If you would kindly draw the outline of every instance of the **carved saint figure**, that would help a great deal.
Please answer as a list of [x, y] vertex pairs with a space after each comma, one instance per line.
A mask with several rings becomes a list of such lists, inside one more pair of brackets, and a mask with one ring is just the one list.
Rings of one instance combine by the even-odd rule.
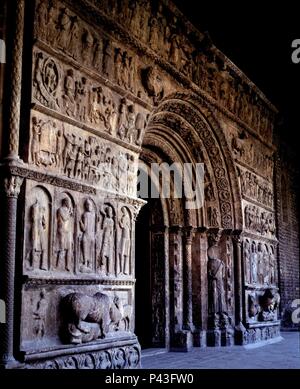
[[94, 253], [94, 248], [93, 248], [95, 240], [95, 214], [93, 210], [93, 204], [91, 200], [87, 199], [84, 204], [85, 211], [83, 214], [81, 219], [79, 223], [80, 228], [83, 233], [82, 236], [81, 246], [82, 254], [82, 265], [80, 269], [82, 272], [86, 272], [90, 270], [92, 265]]
[[264, 252], [263, 247], [261, 243], [258, 243], [257, 254], [257, 264], [258, 280], [260, 284], [264, 284], [264, 270], [265, 266], [264, 261]]
[[31, 228], [32, 250], [32, 259], [31, 264], [34, 269], [38, 268], [42, 270], [47, 270], [47, 241], [46, 220], [45, 209], [39, 202], [37, 198], [35, 202], [31, 208]]
[[40, 163], [39, 161], [40, 145], [41, 125], [39, 120], [35, 117], [33, 117], [32, 120], [32, 129], [31, 148], [31, 160], [33, 164], [39, 165]]
[[255, 242], [252, 242], [251, 251], [251, 279], [253, 284], [257, 283], [257, 257], [256, 246]]
[[100, 272], [104, 272], [107, 275], [114, 273], [114, 262], [113, 264], [114, 256], [114, 226], [113, 211], [111, 207], [107, 206], [104, 212], [100, 212], [103, 214], [102, 230], [103, 232], [102, 237], [102, 241], [100, 255]]
[[121, 210], [122, 214], [119, 223], [119, 225], [121, 229], [120, 250], [119, 254], [120, 270], [120, 274], [125, 274], [125, 275], [129, 274], [129, 266], [131, 243], [131, 222], [130, 217], [128, 213], [128, 210], [124, 207], [123, 206]]
[[208, 258], [208, 262], [207, 266], [208, 276], [209, 310], [209, 314], [221, 314], [226, 312], [225, 295], [224, 281], [225, 279], [225, 265], [223, 261], [219, 258], [219, 254], [220, 250], [216, 242], [214, 245], [209, 248], [207, 252]]
[[58, 254], [56, 266], [57, 268], [63, 262], [65, 270], [71, 271], [71, 263], [73, 256], [73, 211], [70, 200], [68, 198], [64, 198], [61, 203], [61, 207], [57, 210], [57, 227], [58, 249]]
[[47, 309], [47, 301], [45, 297], [45, 290], [41, 290], [39, 298], [38, 302], [37, 300], [36, 308], [33, 312], [34, 326], [34, 335], [39, 338], [43, 338], [45, 334], [45, 324]]
[[245, 240], [244, 245], [244, 258], [245, 270], [245, 274], [246, 282], [250, 284], [251, 282], [251, 253], [250, 244], [248, 240]]
[[271, 245], [269, 249], [269, 259], [270, 277], [270, 284], [272, 284], [272, 285], [276, 284], [276, 265], [274, 253], [274, 247]]

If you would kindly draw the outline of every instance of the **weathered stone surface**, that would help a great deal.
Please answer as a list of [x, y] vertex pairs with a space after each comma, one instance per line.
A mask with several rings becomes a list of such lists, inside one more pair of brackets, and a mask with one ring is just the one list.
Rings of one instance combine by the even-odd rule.
[[[277, 262], [283, 255], [282, 243], [289, 231], [284, 213], [279, 210], [274, 190], [275, 146], [271, 141], [277, 111], [260, 91], [212, 44], [208, 44], [206, 35], [196, 30], [169, 1], [38, 0], [31, 11], [34, 27], [32, 54], [25, 53], [23, 66], [32, 70], [29, 80], [14, 79], [11, 105], [5, 109], [18, 113], [22, 81], [28, 89], [24, 95], [26, 110], [21, 128], [10, 128], [7, 141], [18, 158], [4, 166], [9, 228], [3, 274], [17, 266], [19, 304], [14, 305], [14, 284], [8, 276], [2, 294], [10, 294], [10, 323], [5, 329], [5, 343], [1, 357], [4, 366], [13, 356], [13, 315], [20, 305], [20, 342], [16, 359], [27, 368], [140, 368], [140, 346], [156, 346], [188, 352], [193, 346], [229, 346], [256, 342], [279, 336], [279, 303], [286, 281], [283, 261]], [[144, 216], [137, 216], [145, 202], [137, 197], [138, 167], [162, 162], [204, 164], [204, 207], [187, 208], [188, 198], [169, 197], [149, 200]], [[294, 266], [286, 272], [299, 272], [295, 248], [289, 248]], [[284, 304], [293, 297], [284, 291]], [[22, 41], [21, 31], [16, 30], [17, 38]], [[147, 342], [143, 337], [143, 330], [147, 331]], [[171, 188], [176, 185], [170, 177]]]

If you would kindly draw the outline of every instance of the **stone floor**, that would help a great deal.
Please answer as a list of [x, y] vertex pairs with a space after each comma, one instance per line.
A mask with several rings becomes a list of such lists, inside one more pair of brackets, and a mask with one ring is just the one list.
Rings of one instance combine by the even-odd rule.
[[191, 352], [187, 353], [166, 352], [162, 349], [149, 349], [142, 351], [142, 368], [149, 369], [300, 369], [300, 334], [296, 332], [284, 332], [281, 334], [283, 339], [279, 342], [265, 345], [261, 347], [249, 348], [245, 348], [241, 346], [234, 346], [230, 348], [223, 347], [221, 348], [208, 348], [204, 349], [194, 348]]

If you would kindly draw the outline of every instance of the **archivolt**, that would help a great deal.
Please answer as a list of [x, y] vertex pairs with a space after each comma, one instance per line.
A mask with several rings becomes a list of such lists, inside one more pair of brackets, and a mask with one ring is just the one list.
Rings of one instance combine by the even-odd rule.
[[[205, 167], [212, 176], [212, 182], [218, 196], [218, 206], [220, 214], [220, 227], [226, 229], [241, 229], [242, 223], [241, 199], [235, 166], [223, 132], [210, 106], [201, 97], [180, 93], [175, 93], [165, 98], [153, 112], [149, 120], [143, 142], [143, 150], [141, 154], [141, 159], [147, 159], [149, 163], [154, 153], [164, 155], [165, 161], [170, 162], [190, 163], [204, 162]], [[207, 225], [206, 219], [202, 209], [189, 214], [185, 219], [186, 223], [199, 226]]]

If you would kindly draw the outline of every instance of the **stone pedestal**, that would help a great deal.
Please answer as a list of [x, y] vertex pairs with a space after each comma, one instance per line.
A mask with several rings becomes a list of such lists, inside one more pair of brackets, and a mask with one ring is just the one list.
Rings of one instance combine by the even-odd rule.
[[173, 341], [171, 345], [170, 351], [179, 351], [186, 352], [190, 351], [193, 347], [193, 336], [191, 332], [189, 331], [184, 331], [176, 333], [173, 337]]

